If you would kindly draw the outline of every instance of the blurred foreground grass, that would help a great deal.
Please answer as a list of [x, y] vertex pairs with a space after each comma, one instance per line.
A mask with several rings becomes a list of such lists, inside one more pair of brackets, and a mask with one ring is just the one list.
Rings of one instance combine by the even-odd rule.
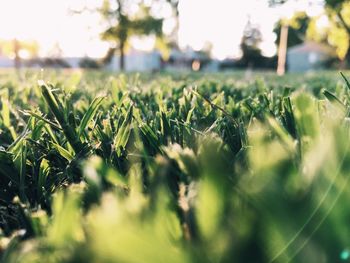
[[114, 76], [106, 73], [86, 72], [23, 72], [19, 75], [7, 70], [0, 73], [0, 224], [1, 229], [0, 248], [2, 262], [266, 262], [350, 262], [350, 194], [348, 178], [350, 170], [349, 133], [350, 88], [338, 73], [318, 72], [306, 75], [288, 75], [282, 78], [264, 73], [246, 77], [243, 73], [171, 75], [128, 75]]

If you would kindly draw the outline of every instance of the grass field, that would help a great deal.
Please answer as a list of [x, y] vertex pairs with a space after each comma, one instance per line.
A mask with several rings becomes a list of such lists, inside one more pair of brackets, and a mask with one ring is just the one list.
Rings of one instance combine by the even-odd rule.
[[23, 72], [19, 75], [10, 71], [2, 71], [0, 75], [0, 254], [2, 262], [150, 262], [154, 263], [219, 262], [350, 262], [350, 193], [348, 180], [350, 173], [350, 84], [337, 72], [318, 72], [306, 75], [296, 74], [280, 77], [266, 73], [257, 73], [249, 78], [242, 73], [151, 75], [125, 75], [115, 76], [106, 73], [86, 72]]

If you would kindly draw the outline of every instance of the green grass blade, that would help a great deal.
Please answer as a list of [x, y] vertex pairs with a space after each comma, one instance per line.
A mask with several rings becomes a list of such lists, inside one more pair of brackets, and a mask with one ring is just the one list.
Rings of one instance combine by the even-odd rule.
[[19, 111], [21, 112], [25, 115], [27, 116], [31, 116], [43, 121], [48, 124], [54, 128], [58, 130], [62, 130], [62, 128], [53, 122], [49, 120], [44, 117], [39, 115], [39, 114], [32, 111]]
[[344, 72], [340, 72], [340, 73], [346, 84], [349, 90], [350, 90], [350, 83], [343, 73]]
[[78, 136], [80, 137], [90, 121], [92, 120], [96, 113], [99, 107], [104, 99], [103, 97], [98, 97], [100, 98], [95, 98], [90, 105], [88, 109], [84, 115], [79, 126], [78, 132]]
[[64, 116], [64, 109], [59, 102], [47, 85], [43, 82], [38, 83], [41, 87], [42, 93], [44, 98], [50, 109], [56, 118], [62, 129], [68, 141], [74, 150], [76, 154], [81, 152], [84, 148], [84, 146], [80, 140], [79, 137], [74, 129], [69, 124], [65, 119]]
[[126, 145], [128, 141], [131, 131], [130, 127], [131, 125], [133, 114], [133, 106], [130, 106], [130, 107], [127, 113], [126, 117], [123, 122], [116, 135], [114, 141], [114, 146], [118, 154], [120, 154], [120, 148], [125, 148]]
[[5, 125], [8, 129], [9, 128], [11, 124], [10, 123], [10, 116], [9, 103], [7, 99], [5, 98], [1, 98], [2, 109], [2, 113], [1, 111], [4, 127]]
[[27, 141], [23, 140], [21, 149], [20, 154], [20, 165], [19, 190], [19, 196], [22, 202], [24, 202], [27, 200], [25, 192], [26, 184], [25, 186], [26, 173], [26, 169], [27, 151], [27, 147], [26, 142]]
[[347, 110], [346, 106], [333, 94], [330, 92], [326, 90], [324, 90], [323, 93], [324, 95], [332, 104], [333, 105], [337, 108], [345, 113]]
[[49, 162], [45, 159], [43, 159], [40, 164], [39, 175], [38, 174], [37, 189], [38, 199], [40, 200], [43, 194], [43, 191], [45, 187], [45, 183], [47, 176], [49, 168]]
[[70, 162], [71, 161], [75, 158], [69, 153], [70, 152], [58, 144], [52, 142], [51, 144], [53, 147], [54, 148], [60, 153], [60, 155]]

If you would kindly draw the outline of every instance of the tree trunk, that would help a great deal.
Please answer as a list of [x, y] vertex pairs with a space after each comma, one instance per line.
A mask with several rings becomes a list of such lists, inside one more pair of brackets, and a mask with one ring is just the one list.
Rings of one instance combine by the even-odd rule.
[[120, 71], [125, 71], [125, 42], [121, 42], [120, 45]]
[[[341, 12], [341, 10], [340, 8], [337, 12], [337, 17], [338, 17], [340, 22], [348, 34], [349, 38], [350, 36], [350, 26], [346, 23], [344, 18]], [[346, 69], [344, 68], [348, 68], [350, 64], [350, 45], [349, 43], [349, 47], [346, 54], [344, 58], [341, 62], [341, 63], [340, 67]]]
[[344, 58], [340, 63], [340, 68], [343, 69], [348, 69], [350, 64], [350, 45], [349, 47], [346, 54]]
[[19, 55], [20, 47], [19, 43], [17, 39], [15, 39], [13, 40], [14, 52], [15, 56], [14, 61], [15, 68], [18, 69], [20, 68], [21, 64], [20, 56]]
[[101, 63], [104, 66], [110, 64], [115, 56], [116, 47], [115, 49], [114, 47], [112, 48], [113, 47], [109, 48], [105, 56], [102, 58]]
[[349, 42], [349, 46], [346, 52], [346, 54], [343, 59], [339, 60], [339, 68], [343, 70], [348, 69], [349, 69], [350, 65], [350, 44]]
[[280, 75], [280, 76], [285, 74], [286, 62], [287, 51], [288, 35], [288, 27], [289, 26], [285, 25], [281, 27], [280, 40], [278, 51], [278, 59], [277, 74]]

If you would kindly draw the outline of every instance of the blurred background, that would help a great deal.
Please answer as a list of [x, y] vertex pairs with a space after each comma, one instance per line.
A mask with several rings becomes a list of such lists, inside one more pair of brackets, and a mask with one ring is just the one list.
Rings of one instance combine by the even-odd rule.
[[7, 68], [88, 68], [112, 71], [145, 72], [172, 71], [214, 71], [241, 69], [277, 71], [281, 76], [285, 71], [298, 72], [322, 69], [348, 68], [350, 60], [349, 44], [350, 40], [350, 2], [342, 0], [292, 0], [286, 1], [270, 0], [247, 0], [243, 1], [221, 0], [62, 0], [3, 0], [0, 4], [0, 68]]

